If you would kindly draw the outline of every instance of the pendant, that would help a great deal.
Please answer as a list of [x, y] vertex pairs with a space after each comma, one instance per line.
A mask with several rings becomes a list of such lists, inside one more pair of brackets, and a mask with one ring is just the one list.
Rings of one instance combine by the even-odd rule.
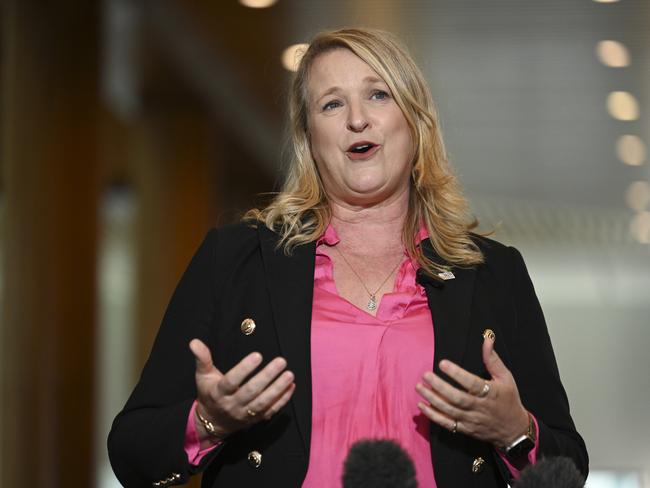
[[375, 295], [371, 295], [371, 296], [367, 304], [367, 306], [368, 310], [373, 311], [375, 311], [377, 308], [377, 303]]

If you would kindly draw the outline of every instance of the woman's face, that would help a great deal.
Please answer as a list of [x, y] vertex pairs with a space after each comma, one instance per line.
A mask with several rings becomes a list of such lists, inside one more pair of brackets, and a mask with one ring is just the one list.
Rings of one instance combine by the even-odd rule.
[[401, 110], [394, 100], [387, 85], [372, 68], [349, 50], [341, 48], [317, 56], [311, 67], [308, 83], [308, 121], [311, 149], [329, 198], [342, 204], [366, 206], [390, 200], [408, 194], [413, 147], [409, 127]]

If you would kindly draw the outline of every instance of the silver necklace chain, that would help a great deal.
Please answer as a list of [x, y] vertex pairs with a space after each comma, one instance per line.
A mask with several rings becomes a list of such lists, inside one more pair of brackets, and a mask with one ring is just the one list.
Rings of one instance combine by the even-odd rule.
[[402, 262], [401, 257], [396, 265], [386, 277], [382, 282], [380, 286], [376, 289], [374, 293], [369, 290], [364, 281], [337, 246], [333, 246], [333, 248], [342, 258], [348, 266], [356, 276], [368, 294], [370, 298], [366, 306], [368, 310], [372, 311], [376, 310], [378, 305], [376, 297], [377, 292], [378, 292], [393, 274]]

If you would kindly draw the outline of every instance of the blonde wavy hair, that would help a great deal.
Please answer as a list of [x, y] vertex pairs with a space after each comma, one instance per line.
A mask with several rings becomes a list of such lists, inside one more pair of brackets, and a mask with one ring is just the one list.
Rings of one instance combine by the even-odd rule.
[[244, 218], [261, 222], [280, 235], [279, 245], [288, 254], [297, 246], [317, 240], [324, 232], [331, 219], [331, 211], [317, 167], [311, 152], [308, 120], [309, 100], [308, 85], [311, 66], [321, 54], [337, 49], [348, 49], [369, 65], [387, 84], [395, 101], [400, 108], [409, 126], [414, 147], [408, 214], [404, 225], [402, 238], [408, 252], [430, 276], [435, 276], [446, 267], [425, 257], [415, 239], [422, 222], [426, 226], [432, 246], [439, 256], [451, 265], [470, 266], [483, 262], [483, 256], [469, 233], [479, 222], [468, 218], [468, 204], [461, 192], [457, 179], [449, 164], [441, 135], [435, 108], [429, 89], [420, 70], [401, 43], [389, 33], [374, 29], [358, 28], [347, 28], [322, 32], [315, 37], [302, 57], [292, 82], [289, 98], [289, 113], [291, 137], [292, 159], [282, 189], [264, 209], [254, 209], [247, 212]]

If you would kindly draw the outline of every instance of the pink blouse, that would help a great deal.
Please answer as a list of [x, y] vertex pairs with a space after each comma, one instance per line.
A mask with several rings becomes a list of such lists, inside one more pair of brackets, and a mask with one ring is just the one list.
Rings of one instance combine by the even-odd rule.
[[375, 317], [353, 305], [338, 294], [333, 277], [333, 263], [321, 250], [321, 245], [335, 246], [339, 240], [333, 227], [329, 226], [317, 246], [311, 331], [312, 379], [312, 428], [309, 467], [303, 487], [340, 486], [344, 460], [352, 444], [361, 439], [391, 439], [401, 446], [414, 461], [419, 487], [435, 487], [429, 440], [429, 421], [417, 407], [420, 397], [414, 388], [424, 372], [433, 369], [434, 342], [430, 311], [424, 289], [415, 283], [416, 265], [406, 254], [398, 272], [393, 291], [383, 296]]
[[[429, 421], [416, 406], [422, 399], [414, 388], [425, 372], [432, 370], [434, 353], [433, 325], [425, 291], [416, 281], [417, 263], [405, 253], [396, 278], [393, 292], [384, 294], [374, 317], [339, 296], [333, 277], [333, 262], [322, 250], [322, 245], [333, 246], [340, 241], [333, 227], [329, 226], [317, 243], [311, 328], [312, 410], [312, 427], [309, 464], [303, 487], [340, 486], [344, 461], [351, 444], [362, 439], [391, 439], [402, 447], [414, 461], [419, 487], [436, 487], [429, 441]], [[184, 447], [190, 463], [196, 466], [213, 447], [201, 451], [194, 423], [195, 402], [189, 414]], [[537, 446], [529, 455], [530, 463], [536, 462]], [[419, 241], [429, 236], [423, 227], [418, 234]], [[518, 477], [519, 471], [506, 462], [514, 477]]]

